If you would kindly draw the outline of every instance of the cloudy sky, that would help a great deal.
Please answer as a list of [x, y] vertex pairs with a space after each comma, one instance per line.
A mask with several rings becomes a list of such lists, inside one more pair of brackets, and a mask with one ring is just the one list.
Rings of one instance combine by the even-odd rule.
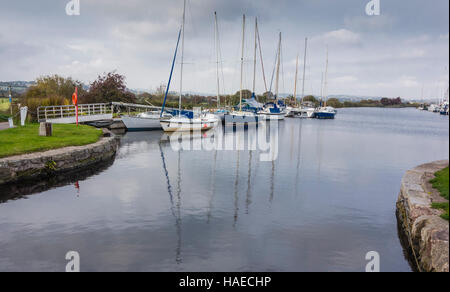
[[[296, 55], [303, 55], [305, 37], [310, 38], [307, 62], [306, 93], [319, 94], [322, 74], [325, 70], [326, 47], [329, 46], [329, 93], [365, 96], [381, 96], [411, 98], [419, 98], [423, 87], [425, 97], [437, 97], [447, 90], [449, 79], [449, 0], [381, 0], [381, 16], [368, 16], [365, 12], [367, 0], [188, 0], [186, 34], [184, 90], [215, 94], [216, 88], [214, 37], [214, 10], [218, 13], [222, 48], [223, 76], [221, 89], [227, 93], [239, 90], [239, 68], [242, 22], [242, 14], [247, 14], [244, 86], [251, 89], [254, 33], [254, 19], [258, 16], [266, 73], [269, 80], [273, 69], [279, 31], [283, 36], [283, 66], [280, 92], [293, 93]], [[0, 81], [33, 80], [41, 75], [58, 74], [75, 78], [87, 83], [93, 81], [100, 74], [114, 70], [125, 75], [129, 88], [152, 89], [167, 81], [181, 19], [183, 0], [81, 0], [81, 16], [66, 16], [65, 6], [70, 0], [0, 0]], [[258, 94], [265, 90], [260, 67], [258, 62], [257, 83]], [[172, 89], [178, 90], [180, 71], [177, 65]]]

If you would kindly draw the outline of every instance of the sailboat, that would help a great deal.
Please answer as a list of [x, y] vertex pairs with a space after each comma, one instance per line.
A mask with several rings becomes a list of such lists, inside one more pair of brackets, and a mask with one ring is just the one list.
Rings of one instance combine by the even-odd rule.
[[281, 38], [282, 36], [280, 31], [279, 38], [278, 51], [276, 69], [276, 77], [275, 90], [276, 92], [274, 97], [276, 102], [270, 102], [265, 104], [263, 109], [257, 113], [261, 120], [269, 120], [273, 119], [278, 120], [284, 120], [286, 113], [282, 107], [281, 108], [278, 100], [279, 88], [279, 80], [281, 60]]
[[139, 114], [136, 116], [122, 116], [121, 119], [125, 125], [128, 131], [144, 131], [161, 130], [161, 126], [160, 122], [162, 118], [167, 119], [172, 117], [172, 115], [168, 113], [163, 113], [161, 118], [160, 111], [155, 109], [151, 111]]
[[233, 111], [224, 115], [225, 120], [225, 124], [240, 125], [238, 124], [245, 125], [254, 124], [258, 123], [258, 117], [255, 113], [247, 111], [242, 111], [243, 99], [243, 81], [244, 61], [245, 39], [245, 24], [246, 18], [244, 13], [243, 18], [242, 41], [241, 67], [240, 93], [239, 111]]
[[444, 97], [443, 96], [443, 100], [441, 104], [440, 113], [442, 115], [449, 115], [449, 89], [447, 89], [447, 90]]
[[[182, 20], [182, 24], [180, 32], [181, 36], [181, 53], [180, 82], [179, 105], [178, 115], [170, 118], [165, 119], [161, 119], [160, 123], [162, 128], [166, 132], [189, 131], [204, 131], [209, 130], [217, 126], [219, 120], [216, 116], [212, 114], [194, 113], [192, 117], [189, 117], [185, 115], [182, 115], [182, 106], [183, 84], [184, 51], [185, 35], [186, 6], [186, 0], [184, 0], [183, 15]], [[168, 86], [166, 94], [169, 88]], [[166, 101], [165, 97], [164, 104]]]
[[[306, 70], [306, 66], [307, 48], [308, 40], [309, 39], [305, 38], [305, 50], [304, 59], [303, 76], [302, 97], [300, 101], [300, 105], [297, 105], [293, 107], [288, 107], [286, 117], [299, 118], [310, 118], [314, 116], [315, 109], [311, 107], [303, 106], [303, 99], [305, 95], [305, 88]], [[298, 71], [299, 55], [297, 55], [296, 64], [295, 82], [294, 89], [294, 98], [296, 104], [297, 102], [297, 91]]]
[[217, 12], [214, 12], [215, 28], [215, 38], [216, 60], [216, 65], [217, 87], [217, 109], [212, 113], [219, 118], [222, 123], [224, 123], [225, 119], [225, 114], [229, 112], [225, 109], [221, 108], [220, 89], [220, 80], [219, 75], [220, 71], [219, 68], [221, 53], [220, 45], [219, 32], [218, 21], [217, 16]]
[[324, 94], [325, 104], [316, 110], [314, 116], [318, 119], [334, 119], [337, 112], [334, 108], [326, 105], [327, 95], [327, 90], [328, 70], [328, 66], [329, 62], [328, 57], [328, 46], [327, 48], [326, 68], [325, 73], [324, 89]]

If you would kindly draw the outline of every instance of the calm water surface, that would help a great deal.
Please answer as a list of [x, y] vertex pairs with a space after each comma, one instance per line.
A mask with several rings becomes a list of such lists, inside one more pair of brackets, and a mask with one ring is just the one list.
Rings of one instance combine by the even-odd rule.
[[0, 203], [0, 271], [65, 271], [65, 253], [72, 250], [80, 252], [82, 271], [365, 271], [365, 254], [372, 250], [380, 252], [382, 271], [411, 271], [398, 238], [395, 205], [404, 171], [422, 163], [449, 158], [449, 118], [413, 109], [342, 109], [334, 121], [304, 120], [287, 120], [281, 124], [279, 158], [274, 162], [260, 162], [258, 151], [173, 151], [169, 143], [161, 142], [162, 132], [129, 133], [124, 136], [116, 161], [105, 169], [82, 179], [77, 185], [68, 182], [59, 187]]

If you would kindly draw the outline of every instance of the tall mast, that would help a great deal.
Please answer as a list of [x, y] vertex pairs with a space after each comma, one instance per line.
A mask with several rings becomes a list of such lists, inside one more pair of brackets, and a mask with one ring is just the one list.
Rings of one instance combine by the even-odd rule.
[[275, 97], [276, 101], [278, 99], [279, 89], [279, 78], [280, 72], [281, 54], [281, 38], [282, 36], [280, 31], [279, 38], [278, 52], [277, 61], [277, 66], [276, 71], [277, 69], [276, 76], [276, 84], [275, 93]]
[[308, 38], [305, 38], [305, 45], [304, 60], [303, 73], [303, 77], [302, 94], [301, 101], [303, 101], [305, 94], [305, 86], [306, 72], [306, 68], [307, 50]]
[[322, 101], [323, 97], [323, 84], [324, 74], [322, 71], [321, 76], [320, 91], [320, 98]]
[[326, 60], [326, 68], [325, 72], [324, 87], [324, 99], [325, 105], [326, 107], [326, 103], [328, 95], [328, 88], [327, 90], [328, 82], [328, 61], [329, 63], [328, 56], [328, 47], [327, 45]]
[[240, 90], [240, 112], [242, 111], [242, 107], [243, 89], [243, 76], [244, 64], [244, 60], [245, 36], [245, 13], [243, 16], [243, 20], [242, 39], [242, 45], [241, 64], [241, 71]]
[[255, 39], [254, 56], [254, 60], [253, 77], [253, 85], [252, 98], [256, 98], [255, 89], [256, 91], [256, 71], [257, 53], [257, 49], [258, 47], [257, 42], [258, 38], [257, 40], [258, 25], [257, 18], [255, 20]]
[[293, 95], [294, 99], [296, 105], [297, 103], [297, 88], [298, 72], [299, 55], [300, 54], [297, 54], [296, 63], [295, 79], [294, 88], [294, 97]]
[[217, 82], [217, 105], [219, 109], [220, 107], [220, 89], [219, 70], [219, 42], [218, 29], [217, 12], [214, 12], [215, 20], [215, 34], [216, 52], [216, 64]]
[[183, 75], [184, 55], [184, 50], [185, 30], [185, 26], [186, 6], [186, 0], [184, 0], [183, 12], [182, 23], [182, 38], [181, 57], [181, 61], [180, 86], [179, 105], [179, 116], [181, 116], [181, 112], [182, 108], [181, 105], [182, 101], [183, 81]]

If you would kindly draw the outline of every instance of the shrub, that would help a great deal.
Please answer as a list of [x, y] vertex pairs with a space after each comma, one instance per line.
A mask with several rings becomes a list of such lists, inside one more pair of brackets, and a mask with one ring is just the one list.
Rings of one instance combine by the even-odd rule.
[[98, 76], [98, 79], [91, 84], [88, 92], [84, 92], [80, 95], [80, 99], [79, 103], [85, 103], [83, 104], [94, 103], [124, 102], [127, 103], [136, 103], [136, 96], [132, 93], [127, 90], [125, 82], [125, 77], [121, 75], [114, 72], [110, 72], [102, 76]]

